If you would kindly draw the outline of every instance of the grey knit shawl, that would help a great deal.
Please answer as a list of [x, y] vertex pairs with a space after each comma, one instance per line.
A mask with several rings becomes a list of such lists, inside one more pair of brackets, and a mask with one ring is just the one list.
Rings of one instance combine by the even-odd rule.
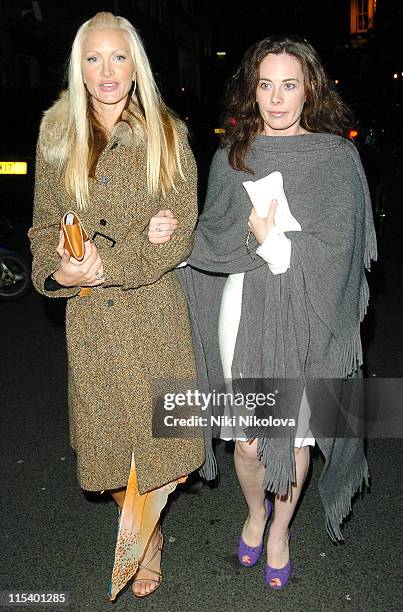
[[[291, 212], [301, 225], [302, 230], [285, 233], [292, 243], [291, 266], [285, 274], [273, 275], [264, 261], [257, 256], [250, 257], [244, 246], [251, 203], [241, 182], [251, 179], [251, 175], [231, 168], [225, 148], [216, 152], [211, 166], [205, 207], [198, 223], [196, 243], [188, 262], [189, 266], [178, 273], [187, 295], [193, 324], [193, 334], [200, 387], [207, 390], [217, 388], [222, 382], [217, 333], [221, 297], [227, 274], [245, 272], [241, 318], [232, 366], [233, 378], [282, 379], [292, 378], [302, 382], [292, 396], [290, 411], [298, 406], [305, 385], [311, 410], [317, 401], [308, 381], [317, 378], [343, 378], [357, 375], [362, 362], [360, 323], [365, 314], [369, 295], [365, 272], [376, 257], [376, 242], [368, 187], [358, 154], [353, 144], [339, 136], [319, 133], [285, 137], [257, 136], [246, 158], [246, 165], [254, 171], [253, 181], [259, 179], [276, 170], [282, 172], [285, 191]], [[362, 440], [355, 438], [320, 438], [313, 431], [326, 462], [318, 485], [324, 507], [327, 531], [333, 540], [342, 539], [340, 525], [351, 509], [351, 498], [369, 477]], [[248, 437], [258, 437], [258, 456], [266, 467], [263, 485], [269, 490], [282, 495], [288, 492], [295, 477], [293, 438], [272, 438], [265, 432], [251, 428], [246, 431]], [[211, 444], [213, 431], [206, 433], [207, 459], [201, 474], [208, 479], [214, 478], [217, 470]], [[252, 255], [258, 245], [251, 239]]]

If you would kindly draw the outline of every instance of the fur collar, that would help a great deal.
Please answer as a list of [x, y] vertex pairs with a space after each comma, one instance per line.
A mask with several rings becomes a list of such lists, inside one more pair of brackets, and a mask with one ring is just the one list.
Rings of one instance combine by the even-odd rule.
[[[48, 163], [60, 163], [60, 161], [66, 159], [69, 153], [69, 143], [66, 137], [69, 114], [69, 92], [66, 90], [61, 93], [59, 98], [44, 114], [40, 125], [39, 144], [40, 151]], [[122, 120], [114, 128], [112, 135], [125, 146], [130, 147], [136, 146], [145, 140], [143, 131], [130, 113], [123, 111]]]

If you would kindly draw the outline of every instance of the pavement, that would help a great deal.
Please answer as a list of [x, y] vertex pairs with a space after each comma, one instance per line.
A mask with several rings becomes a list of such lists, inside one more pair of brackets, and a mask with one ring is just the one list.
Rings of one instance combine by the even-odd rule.
[[[401, 560], [401, 516], [403, 511], [399, 483], [402, 444], [400, 439], [369, 440], [367, 447], [372, 486], [354, 501], [352, 515], [344, 527], [345, 544], [333, 545], [325, 533], [323, 510], [319, 499], [317, 484], [323, 462], [320, 452], [314, 450], [311, 471], [303, 500], [292, 526], [291, 554], [294, 570], [291, 582], [285, 592], [271, 592], [263, 581], [264, 558], [253, 568], [245, 569], [235, 560], [236, 543], [246, 516], [246, 509], [234, 471], [231, 445], [220, 443], [217, 449], [221, 477], [217, 486], [207, 486], [196, 478], [171, 497], [164, 519], [163, 583], [156, 593], [143, 600], [134, 600], [129, 587], [113, 605], [108, 600], [107, 591], [112, 565], [118, 511], [106, 496], [84, 494], [78, 486], [75, 474], [75, 459], [68, 440], [66, 361], [62, 302], [44, 299], [33, 292], [19, 302], [0, 302], [1, 339], [0, 353], [1, 442], [0, 461], [1, 484], [0, 532], [0, 600], [15, 592], [67, 593], [68, 606], [23, 604], [22, 610], [124, 611], [141, 610], [158, 610], [162, 612], [223, 612], [234, 610], [245, 612], [293, 611], [397, 611], [402, 609]], [[403, 377], [403, 273], [398, 259], [402, 226], [391, 220], [383, 241], [381, 261], [371, 281], [373, 300], [364, 332], [368, 376]], [[0, 605], [0, 610], [15, 610], [16, 606]]]

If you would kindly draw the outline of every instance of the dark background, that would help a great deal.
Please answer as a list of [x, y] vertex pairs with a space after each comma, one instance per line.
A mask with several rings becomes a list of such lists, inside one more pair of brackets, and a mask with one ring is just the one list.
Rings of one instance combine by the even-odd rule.
[[[403, 49], [401, 43], [403, 19], [403, 4], [394, 0], [321, 0], [284, 0], [273, 2], [226, 0], [92, 0], [60, 2], [53, 0], [0, 0], [0, 92], [2, 128], [0, 142], [0, 156], [2, 160], [28, 160], [28, 177], [0, 176], [1, 211], [28, 222], [31, 215], [35, 141], [42, 112], [56, 99], [65, 82], [65, 71], [70, 48], [77, 28], [98, 10], [108, 10], [128, 18], [140, 32], [151, 60], [158, 84], [167, 102], [188, 123], [193, 136], [193, 143], [200, 166], [202, 183], [205, 178], [210, 157], [219, 143], [213, 129], [218, 127], [226, 81], [235, 70], [248, 46], [266, 35], [282, 32], [295, 33], [308, 38], [319, 51], [327, 69], [346, 101], [356, 109], [357, 123], [363, 117], [366, 124], [376, 116], [385, 122], [391, 106], [401, 108], [403, 93]], [[359, 10], [365, 11], [361, 18], [356, 16]], [[225, 51], [226, 56], [216, 56], [219, 51]]]

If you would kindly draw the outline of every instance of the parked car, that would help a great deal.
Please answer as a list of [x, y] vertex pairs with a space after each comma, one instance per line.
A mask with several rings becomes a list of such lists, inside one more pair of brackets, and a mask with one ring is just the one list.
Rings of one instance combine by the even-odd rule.
[[11, 222], [4, 216], [0, 214], [0, 300], [12, 300], [20, 298], [27, 294], [32, 289], [31, 276], [31, 268], [29, 260], [21, 252], [9, 247], [9, 241], [14, 232], [14, 228]]

